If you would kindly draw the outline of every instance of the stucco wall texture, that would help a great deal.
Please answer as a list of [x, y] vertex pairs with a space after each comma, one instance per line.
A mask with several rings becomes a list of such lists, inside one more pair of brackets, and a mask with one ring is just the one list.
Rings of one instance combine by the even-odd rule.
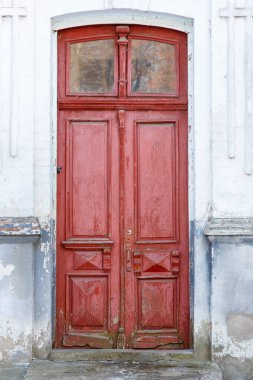
[[[0, 218], [11, 217], [13, 223], [19, 218], [20, 230], [15, 234], [8, 223], [7, 232], [0, 227], [0, 363], [29, 363], [33, 356], [45, 359], [51, 349], [54, 335], [55, 283], [56, 164], [57, 98], [57, 31], [64, 28], [85, 25], [108, 23], [155, 25], [181, 30], [188, 34], [189, 132], [189, 184], [191, 305], [193, 348], [196, 358], [217, 361], [223, 371], [224, 379], [253, 379], [253, 301], [252, 297], [253, 241], [252, 223], [253, 211], [253, 156], [253, 128], [252, 111], [253, 89], [253, 0], [237, 0], [235, 5], [232, 0], [170, 0], [95, 0], [91, 2], [80, 0], [1, 0], [0, 5], [0, 132]], [[207, 225], [212, 225], [217, 219], [231, 222], [216, 229], [215, 233], [205, 230]], [[31, 226], [27, 229], [27, 218], [34, 217], [38, 222], [40, 231], [34, 232]], [[231, 224], [238, 222], [240, 227], [236, 233], [231, 232]]]

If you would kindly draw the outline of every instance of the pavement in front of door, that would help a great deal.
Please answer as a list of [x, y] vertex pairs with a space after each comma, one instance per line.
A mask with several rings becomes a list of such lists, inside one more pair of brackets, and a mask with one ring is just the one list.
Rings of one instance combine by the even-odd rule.
[[23, 380], [28, 368], [28, 365], [13, 365], [3, 366], [1, 363], [0, 365], [0, 380]]
[[[220, 370], [216, 366], [209, 363], [199, 365], [181, 364], [174, 363], [166, 364], [157, 362], [147, 363], [124, 361], [117, 362], [101, 361], [94, 361], [64, 362], [44, 360], [33, 360], [30, 366], [22, 371], [16, 369], [16, 373], [6, 370], [0, 369], [0, 380], [55, 380], [101, 380], [143, 380], [157, 380], [161, 379], [182, 380], [220, 380], [222, 379]], [[27, 370], [26, 374], [23, 373]]]

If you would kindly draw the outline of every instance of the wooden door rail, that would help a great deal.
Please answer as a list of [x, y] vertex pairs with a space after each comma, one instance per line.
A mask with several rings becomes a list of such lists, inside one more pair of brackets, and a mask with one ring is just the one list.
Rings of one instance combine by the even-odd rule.
[[67, 239], [69, 240], [62, 241], [62, 244], [65, 249], [72, 249], [79, 250], [77, 249], [86, 250], [97, 250], [110, 251], [114, 243], [112, 240], [106, 239], [78, 239]]
[[135, 102], [133, 103], [132, 99], [128, 98], [129, 99], [96, 99], [96, 101], [93, 99], [83, 99], [79, 100], [73, 99], [67, 100], [60, 100], [58, 103], [58, 110], [68, 110], [101, 109], [117, 109], [134, 110], [138, 107], [139, 110], [169, 110], [187, 111], [188, 103], [187, 101], [179, 102], [174, 99], [139, 99], [135, 99]]

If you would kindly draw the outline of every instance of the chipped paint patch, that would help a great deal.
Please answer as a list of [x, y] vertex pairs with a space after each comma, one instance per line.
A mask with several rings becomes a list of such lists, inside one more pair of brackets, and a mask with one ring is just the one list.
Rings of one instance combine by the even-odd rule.
[[241, 342], [245, 340], [249, 340], [253, 339], [253, 314], [239, 313], [230, 313], [227, 317], [227, 328], [228, 334], [232, 339], [236, 341]]
[[13, 271], [14, 271], [15, 267], [15, 266], [10, 264], [5, 266], [3, 264], [1, 260], [0, 261], [0, 279], [1, 281], [4, 277], [9, 276], [10, 276]]
[[40, 226], [37, 218], [35, 217], [13, 217], [5, 218], [1, 217], [0, 220], [0, 235], [7, 236], [12, 236], [33, 235], [40, 235]]
[[8, 363], [13, 362], [17, 364], [20, 363], [29, 363], [32, 358], [31, 352], [32, 342], [32, 334], [25, 335], [24, 333], [19, 334], [16, 338], [9, 330], [8, 333], [5, 337], [0, 336], [1, 356], [1, 361]]
[[117, 314], [114, 318], [113, 316], [113, 324], [118, 324], [119, 322], [119, 310], [118, 310]]

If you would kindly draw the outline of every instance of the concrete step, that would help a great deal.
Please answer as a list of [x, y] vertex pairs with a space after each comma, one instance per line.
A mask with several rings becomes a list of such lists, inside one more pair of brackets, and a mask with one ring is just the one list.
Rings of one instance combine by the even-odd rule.
[[125, 350], [117, 349], [103, 349], [99, 350], [81, 349], [53, 349], [50, 353], [48, 357], [49, 360], [58, 361], [126, 361], [132, 361], [147, 362], [175, 360], [176, 361], [189, 361], [194, 360], [193, 350], [133, 350], [129, 349]]
[[116, 349], [113, 354], [111, 350], [74, 350], [53, 350], [49, 356], [51, 360], [34, 360], [31, 364], [24, 379], [27, 380], [60, 380], [92, 380], [96, 379], [111, 380], [158, 380], [162, 379], [187, 380], [222, 380], [221, 370], [215, 365], [209, 362], [200, 362], [193, 359], [192, 353], [180, 353], [149, 351], [144, 352], [134, 351], [123, 353]]

